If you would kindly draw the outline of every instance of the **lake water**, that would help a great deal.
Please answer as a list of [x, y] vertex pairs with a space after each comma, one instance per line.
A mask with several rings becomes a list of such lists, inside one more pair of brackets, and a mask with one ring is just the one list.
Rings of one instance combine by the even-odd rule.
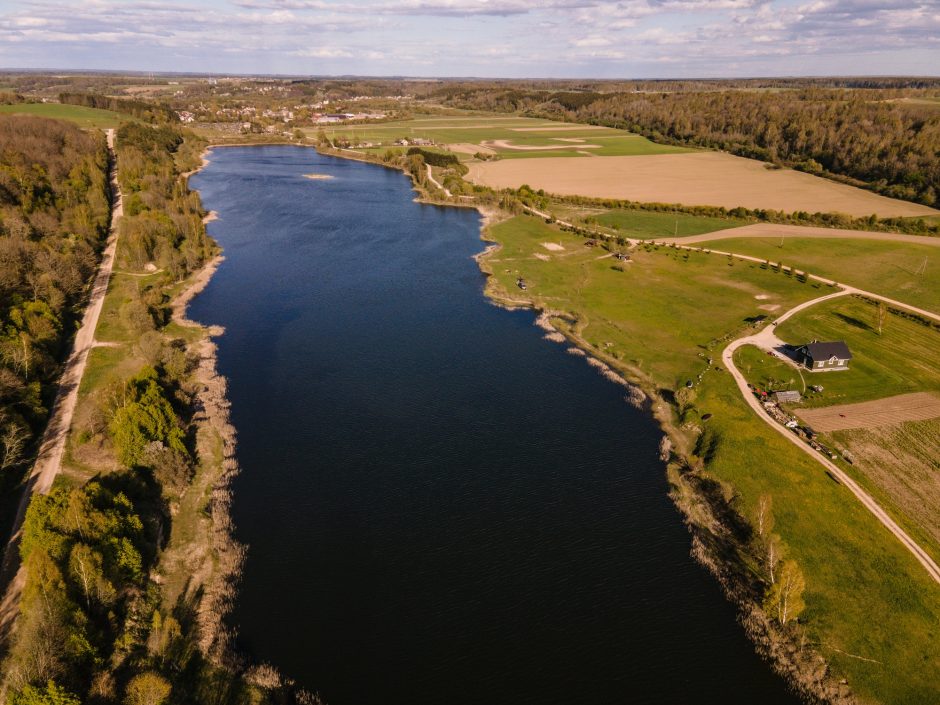
[[[689, 558], [690, 538], [668, 497], [663, 464], [656, 458], [660, 433], [651, 418], [623, 402], [623, 389], [604, 380], [583, 361], [542, 338], [531, 312], [502, 310], [488, 303], [473, 255], [482, 249], [477, 212], [416, 204], [409, 180], [398, 172], [287, 146], [216, 149], [192, 184], [221, 218], [208, 227], [225, 249], [226, 260], [191, 308], [192, 317], [227, 329], [219, 341], [219, 368], [228, 378], [242, 474], [235, 481], [234, 519], [249, 553], [233, 619], [245, 649], [336, 705], [604, 705], [616, 703], [784, 705], [797, 701], [756, 655], [714, 581]], [[329, 174], [332, 180], [305, 180], [306, 173]]]

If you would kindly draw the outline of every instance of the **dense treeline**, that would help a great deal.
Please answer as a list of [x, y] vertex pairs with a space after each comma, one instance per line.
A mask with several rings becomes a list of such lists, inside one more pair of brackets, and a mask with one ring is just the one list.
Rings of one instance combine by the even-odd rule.
[[776, 91], [737, 90], [663, 93], [546, 92], [493, 86], [450, 88], [444, 99], [457, 107], [524, 113], [536, 116], [595, 124], [630, 130], [660, 142], [707, 147], [821, 174], [841, 176], [860, 182], [885, 195], [932, 205], [940, 204], [940, 111], [893, 103], [884, 92], [869, 90], [833, 90], [815, 89]]
[[89, 93], [60, 93], [58, 101], [62, 103], [106, 110], [128, 114], [151, 123], [178, 122], [178, 115], [170, 108], [163, 105], [130, 99], [117, 98]]
[[0, 471], [4, 485], [14, 478], [6, 471], [19, 468], [27, 457], [30, 444], [43, 426], [68, 335], [74, 330], [77, 308], [96, 266], [97, 254], [106, 235], [109, 215], [108, 154], [103, 134], [88, 134], [69, 124], [41, 118], [0, 115]]
[[[124, 216], [120, 222], [120, 237], [123, 243], [122, 254], [128, 266], [139, 270], [149, 263], [172, 274], [174, 280], [179, 281], [202, 265], [215, 251], [214, 243], [207, 237], [202, 220], [204, 214], [198, 194], [190, 191], [183, 180], [178, 178], [179, 170], [198, 164], [198, 155], [204, 146], [201, 141], [193, 139], [185, 140], [182, 131], [170, 126], [155, 128], [129, 122], [118, 130], [118, 179], [124, 198]], [[160, 311], [151, 310], [152, 315], [159, 317]]]

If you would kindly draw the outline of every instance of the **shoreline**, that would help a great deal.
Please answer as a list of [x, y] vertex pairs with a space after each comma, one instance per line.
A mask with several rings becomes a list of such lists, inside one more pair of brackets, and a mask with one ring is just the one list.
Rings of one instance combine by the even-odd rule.
[[[401, 171], [411, 179], [418, 203], [474, 209], [481, 215], [480, 238], [486, 247], [473, 257], [486, 279], [483, 294], [493, 304], [510, 310], [528, 307], [537, 314], [535, 325], [545, 330], [548, 341], [571, 343], [568, 351], [585, 357], [587, 363], [612, 382], [629, 390], [625, 401], [650, 414], [665, 434], [659, 448], [670, 490], [669, 494], [691, 537], [690, 556], [716, 579], [726, 599], [736, 607], [737, 619], [758, 655], [784, 680], [785, 684], [809, 702], [853, 705], [859, 701], [832, 675], [823, 657], [770, 620], [745, 576], [741, 574], [712, 547], [725, 543], [735, 546], [726, 528], [726, 520], [735, 510], [702, 491], [706, 479], [690, 469], [688, 441], [674, 424], [669, 406], [656, 390], [656, 386], [640, 372], [606, 356], [571, 331], [560, 331], [548, 321], [554, 312], [539, 308], [529, 299], [515, 300], [494, 289], [489, 258], [503, 246], [488, 236], [489, 228], [512, 215], [496, 207], [471, 203], [458, 203], [433, 199], [410, 173], [400, 167], [332, 149], [322, 151], [313, 145], [275, 142], [209, 145], [202, 153], [203, 166], [185, 174], [186, 179], [209, 164], [208, 154], [216, 147], [291, 145], [312, 148], [320, 154], [358, 161]], [[211, 397], [213, 421], [231, 430], [226, 461], [231, 466], [218, 479], [212, 492], [213, 544], [219, 539], [226, 546], [237, 546], [229, 512], [232, 496], [228, 485], [238, 471], [234, 455], [236, 430], [229, 422], [225, 382], [216, 369], [216, 346], [208, 339], [225, 331], [207, 332], [208, 347], [200, 363], [200, 374], [205, 364], [206, 384], [215, 379], [221, 385]], [[193, 285], [182, 292], [174, 303], [174, 320], [205, 328], [184, 317], [187, 304], [206, 286], [223, 258], [221, 254], [200, 270]], [[226, 632], [222, 623], [230, 610], [237, 591], [237, 580], [245, 550], [239, 546], [242, 553], [227, 575], [223, 601], [214, 606], [217, 613], [205, 622], [206, 629], [218, 628], [220, 636]], [[231, 637], [225, 634], [222, 643], [209, 641], [209, 647], [228, 659], [233, 656]], [[204, 610], [201, 602], [199, 613], [202, 619]], [[214, 504], [218, 493], [220, 500], [218, 507]]]
[[194, 587], [203, 591], [196, 613], [199, 646], [203, 653], [217, 663], [237, 667], [238, 656], [233, 644], [233, 634], [223, 624], [233, 606], [246, 548], [235, 539], [230, 509], [232, 499], [231, 482], [240, 470], [235, 456], [236, 430], [230, 420], [230, 403], [227, 397], [227, 380], [217, 370], [217, 346], [213, 339], [225, 332], [220, 326], [206, 326], [187, 317], [189, 303], [206, 288], [224, 258], [220, 253], [194, 273], [188, 284], [174, 299], [172, 305], [172, 320], [180, 325], [200, 332], [200, 337], [185, 347], [198, 361], [193, 376], [199, 387], [196, 398], [194, 419], [198, 438], [206, 432], [214, 433], [221, 444], [221, 459], [217, 461], [200, 450], [202, 482], [195, 479], [188, 491], [199, 489], [209, 492], [208, 513], [209, 550], [212, 554], [213, 569], [203, 583]]
[[[218, 372], [218, 347], [213, 339], [225, 333], [221, 326], [208, 326], [188, 318], [188, 306], [208, 285], [225, 258], [220, 246], [219, 252], [189, 277], [184, 287], [171, 301], [171, 320], [183, 327], [199, 332], [199, 337], [186, 344], [186, 351], [198, 360], [192, 376], [198, 387], [193, 417], [197, 438], [201, 440], [207, 435], [216, 437], [220, 445], [220, 453], [218, 458], [200, 442], [198, 446], [201, 467], [188, 491], [200, 490], [208, 496], [206, 516], [201, 520], [209, 537], [208, 548], [210, 555], [203, 558], [213, 567], [202, 583], [187, 587], [185, 592], [201, 591], [196, 608], [197, 641], [200, 649], [210, 661], [235, 673], [244, 671], [246, 664], [234, 642], [234, 633], [224, 624], [233, 607], [247, 547], [237, 542], [231, 511], [232, 494], [231, 483], [240, 471], [236, 457], [237, 432], [230, 419], [230, 402], [227, 396], [227, 379]], [[200, 155], [201, 166], [180, 175], [188, 189], [190, 177], [208, 166], [213, 145], [207, 145]], [[203, 219], [203, 225], [218, 219], [217, 211], [209, 211]], [[198, 190], [190, 189], [201, 198]]]

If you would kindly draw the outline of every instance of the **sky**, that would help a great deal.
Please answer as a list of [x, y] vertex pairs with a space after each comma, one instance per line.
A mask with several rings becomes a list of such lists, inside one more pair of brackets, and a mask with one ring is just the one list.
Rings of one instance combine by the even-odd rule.
[[127, 0], [0, 0], [0, 68], [82, 69], [257, 74], [453, 77], [657, 78], [825, 75], [940, 75], [940, 0], [623, 0], [614, 3], [589, 0]]

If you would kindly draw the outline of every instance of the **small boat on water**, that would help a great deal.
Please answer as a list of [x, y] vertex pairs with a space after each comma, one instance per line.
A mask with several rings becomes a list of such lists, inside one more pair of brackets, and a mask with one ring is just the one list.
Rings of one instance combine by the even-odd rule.
[[522, 290], [526, 290], [527, 289], [527, 285], [525, 281], [522, 277], [519, 277], [516, 282], [518, 287]]

